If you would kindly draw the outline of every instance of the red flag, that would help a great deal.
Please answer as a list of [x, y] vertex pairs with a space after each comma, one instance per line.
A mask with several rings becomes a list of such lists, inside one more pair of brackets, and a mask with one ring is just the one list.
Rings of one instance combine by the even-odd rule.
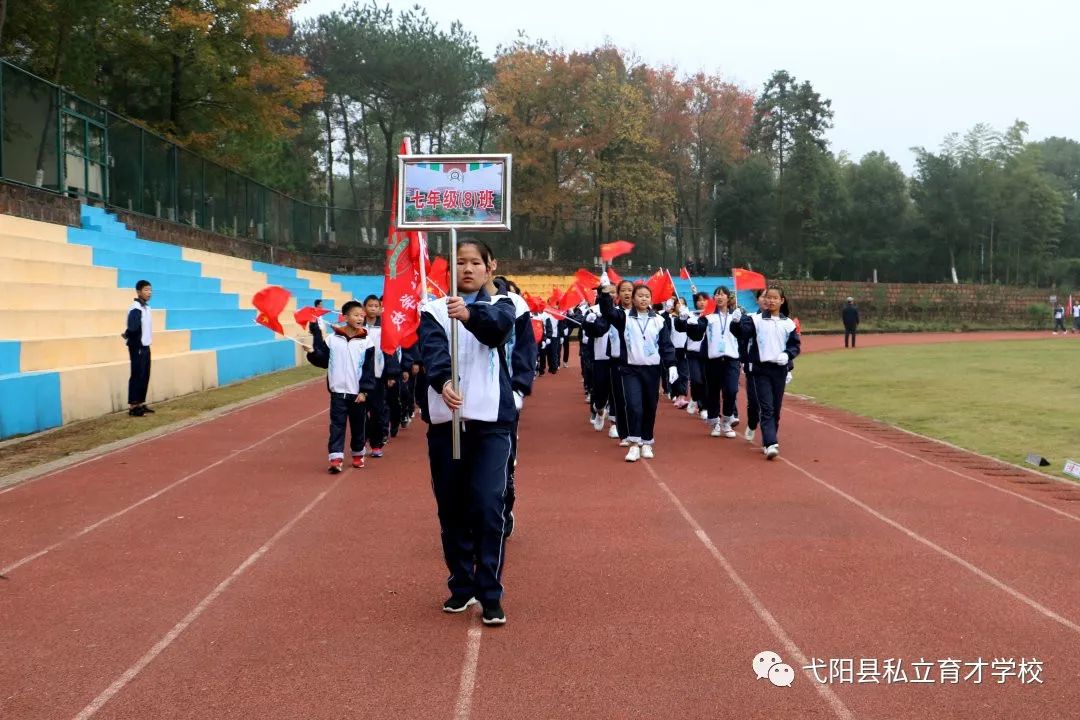
[[716, 312], [717, 307], [716, 302], [714, 298], [708, 298], [704, 307], [701, 312], [703, 316], [712, 314]]
[[444, 296], [449, 294], [450, 283], [449, 268], [447, 260], [440, 256], [433, 260], [428, 271], [428, 282], [435, 288], [437, 292]]
[[535, 341], [538, 343], [543, 339], [544, 335], [544, 330], [542, 320], [534, 318], [532, 320], [532, 324], [534, 335]]
[[742, 268], [735, 268], [733, 272], [735, 288], [743, 290], [766, 289], [766, 279], [764, 275]]
[[562, 291], [557, 287], [553, 287], [552, 293], [548, 299], [548, 304], [555, 307], [559, 307], [562, 299], [563, 295]]
[[542, 299], [525, 292], [522, 296], [532, 312], [537, 313], [544, 311], [545, 304]]
[[544, 310], [553, 317], [557, 319], [562, 320], [567, 319], [567, 316], [562, 312], [552, 307], [549, 307]]
[[688, 271], [684, 266], [680, 270], [680, 278], [686, 280], [691, 280], [691, 277]]
[[615, 258], [629, 253], [635, 248], [634, 244], [627, 241], [617, 241], [600, 245], [600, 256], [603, 261], [610, 262]]
[[570, 310], [585, 300], [585, 296], [578, 283], [574, 283], [562, 296], [558, 306], [561, 310]]
[[669, 273], [662, 269], [653, 274], [645, 284], [649, 287], [652, 293], [652, 302], [655, 304], [662, 303], [674, 296], [675, 290]]
[[582, 287], [592, 289], [600, 285], [600, 277], [584, 269], [579, 269], [574, 276], [577, 282], [581, 284]]
[[795, 323], [797, 333], [801, 334], [801, 324], [799, 319], [797, 318], [793, 318], [793, 322]]
[[307, 329], [309, 324], [318, 318], [330, 312], [330, 310], [323, 308], [305, 307], [297, 310], [294, 314], [294, 319], [301, 328]]
[[605, 270], [612, 285], [617, 285], [624, 279], [615, 271], [610, 267]]
[[[427, 262], [420, 256], [426, 252], [418, 231], [398, 231], [396, 225], [396, 202], [391, 207], [384, 280], [383, 300], [384, 310], [381, 332], [381, 349], [387, 353], [393, 353], [400, 347], [409, 347], [417, 341], [417, 331], [420, 323], [419, 304], [425, 289], [421, 287], [420, 262]], [[399, 152], [410, 155], [411, 148], [409, 138], [404, 138]], [[393, 198], [397, 197], [397, 179], [395, 179]]]
[[285, 332], [279, 320], [279, 316], [291, 298], [291, 293], [285, 288], [278, 286], [269, 286], [255, 294], [252, 300], [252, 304], [258, 312], [255, 322], [283, 336]]

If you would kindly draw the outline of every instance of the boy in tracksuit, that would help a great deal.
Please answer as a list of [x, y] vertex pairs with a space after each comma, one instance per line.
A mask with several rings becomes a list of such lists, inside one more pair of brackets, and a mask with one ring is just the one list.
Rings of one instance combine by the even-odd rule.
[[365, 425], [368, 396], [376, 386], [373, 368], [368, 351], [372, 342], [364, 326], [364, 308], [359, 302], [351, 301], [343, 305], [342, 312], [346, 319], [345, 326], [336, 328], [325, 340], [317, 323], [312, 323], [312, 345], [307, 354], [308, 361], [317, 367], [327, 369], [327, 385], [330, 396], [329, 464], [328, 472], [341, 473], [343, 464], [346, 424], [352, 429], [350, 447], [353, 468], [364, 468]]
[[400, 370], [395, 355], [383, 352], [381, 348], [381, 321], [382, 304], [378, 296], [370, 295], [365, 299], [363, 307], [365, 315], [364, 327], [371, 341], [367, 350], [369, 357], [364, 362], [370, 362], [374, 375], [375, 383], [367, 403], [367, 433], [371, 457], [381, 459], [390, 428], [387, 395], [396, 388], [396, 378]]
[[126, 326], [123, 336], [128, 347], [131, 367], [128, 390], [129, 416], [140, 417], [155, 412], [145, 404], [151, 368], [152, 318], [152, 314], [148, 303], [152, 295], [152, 286], [147, 280], [139, 280], [136, 285], [137, 295], [128, 311]]

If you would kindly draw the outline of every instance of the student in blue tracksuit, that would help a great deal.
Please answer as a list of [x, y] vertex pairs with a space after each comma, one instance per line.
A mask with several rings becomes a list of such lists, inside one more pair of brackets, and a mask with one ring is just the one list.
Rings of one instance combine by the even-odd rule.
[[735, 438], [736, 434], [733, 428], [740, 372], [738, 339], [731, 330], [733, 315], [731, 311], [731, 294], [726, 287], [721, 286], [714, 291], [715, 311], [708, 315], [678, 324], [679, 329], [685, 327], [688, 337], [694, 340], [704, 340], [705, 358], [706, 400], [707, 419], [711, 427], [711, 436], [716, 437]]
[[149, 304], [152, 293], [151, 282], [139, 279], [135, 286], [137, 295], [128, 311], [126, 326], [123, 336], [128, 347], [131, 370], [128, 387], [129, 416], [139, 417], [156, 412], [145, 404], [151, 369], [152, 315]]
[[601, 311], [612, 327], [619, 332], [623, 361], [619, 367], [619, 381], [622, 387], [627, 419], [629, 449], [625, 458], [629, 463], [643, 458], [650, 459], [654, 457], [654, 427], [662, 373], [673, 383], [677, 377], [675, 351], [671, 342], [669, 324], [651, 307], [652, 293], [646, 285], [638, 285], [632, 288], [632, 308], [627, 312], [615, 306], [611, 294], [604, 292], [599, 298]]
[[590, 339], [588, 345], [591, 349], [592, 361], [591, 359], [592, 376], [590, 382], [590, 396], [591, 418], [594, 429], [599, 432], [604, 429], [611, 401], [612, 377], [610, 367], [608, 324], [601, 315], [599, 306], [591, 306], [583, 317], [582, 333]]
[[341, 473], [343, 464], [346, 424], [351, 428], [351, 450], [353, 468], [364, 468], [365, 423], [368, 411], [367, 402], [376, 385], [373, 363], [369, 351], [372, 342], [364, 325], [365, 318], [363, 305], [351, 300], [341, 308], [346, 320], [345, 326], [335, 328], [325, 340], [317, 322], [311, 324], [312, 344], [306, 356], [311, 364], [327, 370], [327, 386], [330, 393], [330, 426], [328, 446], [330, 473]]
[[[536, 375], [537, 349], [531, 325], [531, 314], [527, 303], [521, 295], [518, 286], [506, 278], [501, 276], [489, 282], [485, 289], [492, 295], [506, 295], [514, 302], [516, 317], [514, 329], [508, 339], [504, 350], [511, 374], [511, 384], [520, 416], [525, 397], [530, 395]], [[510, 538], [514, 532], [515, 518], [513, 511], [516, 499], [516, 476], [518, 433], [518, 420], [515, 419], [512, 430], [512, 450], [508, 472], [509, 478], [505, 510], [506, 518], [505, 537]]]
[[395, 390], [400, 369], [395, 355], [383, 352], [381, 345], [381, 324], [382, 302], [378, 296], [370, 295], [364, 300], [363, 308], [365, 313], [365, 328], [371, 341], [368, 349], [369, 357], [366, 361], [373, 367], [376, 381], [367, 403], [367, 431], [370, 453], [373, 458], [382, 458], [390, 427], [387, 395]]
[[[745, 378], [747, 413], [747, 426], [744, 436], [746, 440], [752, 442], [759, 424], [759, 408], [756, 387], [749, 361], [749, 339], [742, 337], [738, 337], [740, 358]], [[756, 290], [755, 295], [755, 306], [752, 311], [748, 309], [751, 314], [759, 314], [762, 307], [762, 297], [765, 290]]]
[[[604, 315], [608, 326], [608, 353], [610, 360], [609, 367], [611, 374], [611, 404], [614, 416], [614, 422], [608, 437], [620, 439], [620, 447], [627, 447], [632, 444], [629, 439], [629, 429], [624, 390], [619, 368], [626, 363], [626, 352], [619, 329], [611, 324], [611, 319], [615, 315]], [[621, 280], [615, 289], [619, 309], [626, 315], [632, 310], [634, 283], [628, 280]]]
[[[687, 412], [694, 416], [701, 415], [703, 419], [707, 418], [706, 406], [705, 349], [703, 338], [695, 340], [687, 336], [686, 345], [686, 357], [690, 396], [690, 401], [687, 406]], [[703, 292], [698, 292], [693, 296], [694, 302], [694, 311], [680, 311], [677, 328], [685, 328], [685, 323], [688, 319], [699, 316], [704, 310], [708, 302], [708, 295]]]
[[686, 333], [677, 330], [675, 326], [676, 320], [688, 313], [685, 302], [681, 297], [676, 296], [671, 309], [668, 314], [668, 319], [673, 344], [675, 348], [678, 371], [678, 378], [671, 388], [675, 407], [681, 410], [689, 406], [689, 370], [686, 347], [689, 339]]
[[[495, 261], [489, 248], [481, 241], [466, 239], [459, 243], [456, 270], [460, 295], [427, 302], [421, 314], [419, 349], [427, 380], [428, 447], [433, 489], [438, 507], [444, 558], [450, 573], [448, 584], [451, 593], [442, 606], [445, 612], [463, 612], [478, 599], [483, 606], [482, 621], [490, 626], [507, 622], [501, 603], [503, 592], [501, 577], [505, 559], [505, 507], [513, 445], [512, 434], [518, 410], [505, 346], [517, 320], [514, 302], [507, 296], [490, 296], [485, 289]], [[455, 392], [451, 384], [450, 325], [457, 322], [459, 390]], [[456, 408], [461, 414], [461, 459], [452, 459], [452, 413]]]
[[736, 333], [748, 341], [748, 364], [755, 383], [760, 416], [764, 456], [770, 461], [779, 455], [778, 431], [782, 404], [788, 374], [792, 366], [792, 362], [801, 350], [801, 340], [794, 322], [780, 311], [786, 301], [782, 289], [770, 286], [761, 297], [762, 310], [760, 314], [742, 315], [736, 310]]

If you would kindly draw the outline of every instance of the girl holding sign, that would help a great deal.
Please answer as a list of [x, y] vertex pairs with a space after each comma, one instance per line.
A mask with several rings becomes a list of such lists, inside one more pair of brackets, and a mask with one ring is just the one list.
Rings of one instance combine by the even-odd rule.
[[[494, 256], [486, 244], [467, 238], [458, 246], [456, 270], [460, 295], [427, 302], [421, 314], [418, 349], [427, 375], [428, 447], [433, 489], [437, 503], [444, 557], [450, 573], [448, 584], [451, 593], [443, 605], [444, 612], [460, 613], [479, 600], [483, 608], [483, 624], [500, 625], [507, 621], [501, 605], [502, 590], [501, 575], [505, 559], [506, 502], [513, 445], [512, 434], [520, 404], [513, 390], [510, 365], [505, 358], [507, 341], [518, 317], [514, 302], [505, 295], [490, 296], [485, 288], [494, 267]], [[458, 323], [458, 391], [454, 391], [451, 378], [450, 323]], [[452, 424], [454, 411], [459, 409], [462, 422], [460, 460], [453, 460]]]
[[627, 421], [629, 449], [625, 458], [628, 462], [653, 458], [654, 428], [662, 370], [667, 373], [668, 382], [674, 383], [678, 375], [674, 347], [671, 341], [669, 323], [651, 308], [653, 295], [646, 285], [637, 285], [632, 288], [632, 306], [628, 313], [616, 306], [608, 292], [600, 295], [600, 306], [604, 316], [619, 335], [623, 361], [618, 370]]

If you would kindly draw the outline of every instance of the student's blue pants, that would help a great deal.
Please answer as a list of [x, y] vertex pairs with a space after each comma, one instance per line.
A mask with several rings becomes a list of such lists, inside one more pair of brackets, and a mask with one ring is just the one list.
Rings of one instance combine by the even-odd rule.
[[752, 377], [755, 383], [760, 417], [763, 447], [767, 447], [778, 443], [778, 431], [782, 404], [785, 390], [787, 370], [785, 366], [769, 363], [759, 363], [754, 366]]
[[615, 361], [610, 361], [609, 365], [611, 381], [611, 405], [614, 412], [618, 434], [621, 439], [626, 439], [630, 436], [624, 391], [621, 372], [622, 365]]
[[330, 459], [343, 458], [347, 423], [351, 430], [350, 450], [353, 455], [358, 455], [363, 452], [365, 441], [365, 424], [367, 412], [366, 403], [356, 403], [356, 394], [330, 393], [330, 420], [328, 450]]
[[151, 371], [151, 348], [147, 346], [139, 346], [135, 347], [128, 345], [131, 368], [128, 391], [128, 405], [136, 405], [145, 403]]
[[592, 364], [591, 395], [592, 411], [597, 414], [603, 413], [608, 407], [611, 396], [611, 372], [609, 360], [593, 360]]
[[748, 370], [745, 375], [746, 379], [747, 413], [747, 425], [750, 430], [756, 430], [759, 425], [759, 409], [756, 384], [754, 377]]
[[709, 420], [716, 420], [721, 416], [730, 417], [736, 414], [736, 401], [738, 389], [740, 366], [738, 360], [731, 358], [710, 358], [705, 360], [706, 384], [706, 408]]
[[628, 433], [625, 437], [634, 442], [645, 444], [652, 444], [654, 440], [654, 430], [661, 376], [661, 366], [625, 365], [619, 368], [620, 382], [623, 390]]
[[505, 506], [509, 482], [508, 470], [512, 453], [512, 424], [466, 421], [461, 432], [461, 460], [452, 460], [451, 422], [430, 425], [427, 436], [433, 488], [438, 508], [444, 558], [450, 574], [448, 586], [452, 594], [477, 597], [482, 603], [500, 600], [502, 595], [501, 574], [505, 559]]

